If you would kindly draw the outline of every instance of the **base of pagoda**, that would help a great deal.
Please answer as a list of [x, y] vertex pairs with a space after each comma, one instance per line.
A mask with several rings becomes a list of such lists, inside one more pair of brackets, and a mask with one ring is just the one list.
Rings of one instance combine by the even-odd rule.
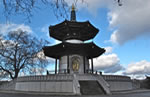
[[[32, 76], [20, 77], [15, 80], [11, 81], [6, 84], [0, 86], [0, 89], [21, 91], [28, 92], [42, 92], [55, 94], [68, 95], [94, 95], [107, 94], [111, 94], [111, 91], [128, 90], [136, 89], [135, 88], [135, 83], [133, 86], [133, 83], [128, 77], [124, 76], [120, 76], [106, 75], [108, 76], [93, 74], [52, 74], [48, 75]], [[84, 84], [87, 83], [88, 85]], [[136, 87], [137, 89], [137, 86]]]

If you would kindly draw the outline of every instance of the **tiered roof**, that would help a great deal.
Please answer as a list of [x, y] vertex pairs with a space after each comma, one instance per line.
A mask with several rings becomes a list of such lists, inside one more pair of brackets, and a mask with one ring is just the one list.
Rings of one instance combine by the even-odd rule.
[[89, 43], [70, 43], [65, 41], [68, 40], [74, 39], [84, 41], [91, 39], [93, 39], [97, 34], [99, 30], [92, 25], [89, 21], [81, 22], [76, 22], [75, 9], [73, 5], [71, 13], [71, 17], [70, 21], [66, 20], [58, 24], [49, 27], [49, 33], [50, 37], [52, 37], [61, 41], [62, 41], [62, 43], [52, 46], [46, 46], [43, 48], [44, 52], [45, 55], [49, 57], [56, 58], [60, 58], [62, 56], [67, 55], [78, 54], [84, 56], [86, 56], [88, 58], [94, 58], [99, 56], [105, 52], [105, 49], [99, 47], [94, 44], [93, 42]]
[[94, 44], [93, 42], [89, 43], [79, 43], [81, 44], [77, 43], [72, 43], [65, 42], [52, 46], [47, 46], [43, 48], [45, 55], [49, 57], [56, 58], [60, 58], [62, 56], [67, 55], [78, 54], [84, 56], [86, 56], [88, 58], [94, 58], [99, 56], [105, 52], [105, 49], [99, 47]]
[[83, 22], [75, 22], [66, 20], [61, 23], [54, 26], [50, 26], [49, 28], [49, 32], [50, 36], [61, 41], [71, 39], [78, 39], [84, 41], [91, 39], [95, 37], [99, 30], [92, 25], [89, 21]]

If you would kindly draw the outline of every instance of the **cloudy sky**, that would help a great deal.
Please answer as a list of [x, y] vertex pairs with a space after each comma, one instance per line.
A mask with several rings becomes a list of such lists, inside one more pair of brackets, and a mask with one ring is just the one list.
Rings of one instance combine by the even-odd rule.
[[[99, 57], [94, 59], [94, 66], [95, 70], [101, 70], [105, 73], [130, 75], [132, 77], [143, 78], [144, 75], [149, 75], [150, 73], [150, 37], [150, 0], [122, 0], [122, 2], [123, 6], [118, 6], [116, 2], [113, 0], [85, 0], [85, 2], [84, 3], [78, 2], [77, 5], [77, 21], [85, 21], [89, 20], [94, 26], [100, 30], [100, 31], [97, 35], [93, 40], [95, 44], [106, 49], [106, 53]], [[54, 39], [49, 37], [48, 28], [50, 25], [54, 25], [63, 21], [64, 19], [65, 18], [61, 18], [57, 19], [50, 8], [41, 5], [39, 10], [33, 11], [33, 15], [31, 18], [31, 23], [27, 22], [22, 16], [12, 16], [9, 20], [9, 21], [6, 20], [3, 14], [0, 15], [0, 34], [5, 34], [10, 31], [13, 30], [23, 29], [25, 31], [32, 33], [37, 36], [37, 37], [46, 39], [52, 43], [50, 44], [54, 44], [59, 42], [55, 40]], [[72, 4], [71, 0], [66, 0], [70, 6]], [[52, 64], [49, 68], [53, 68]], [[1, 14], [2, 13], [2, 9], [0, 9]]]

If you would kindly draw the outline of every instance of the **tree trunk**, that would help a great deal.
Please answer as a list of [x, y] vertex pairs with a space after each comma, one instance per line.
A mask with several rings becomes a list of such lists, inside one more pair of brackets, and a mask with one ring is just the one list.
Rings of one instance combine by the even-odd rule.
[[18, 76], [20, 70], [18, 69], [15, 70], [15, 74], [13, 78], [14, 79], [16, 79]]

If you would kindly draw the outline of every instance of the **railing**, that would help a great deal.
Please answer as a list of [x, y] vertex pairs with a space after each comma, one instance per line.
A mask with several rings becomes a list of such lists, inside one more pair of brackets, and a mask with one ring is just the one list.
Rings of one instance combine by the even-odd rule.
[[53, 74], [49, 75], [44, 75], [30, 76], [18, 77], [17, 80], [17, 82], [26, 81], [58, 81], [67, 80], [68, 81], [73, 80], [73, 75], [67, 74], [62, 74], [54, 75], [56, 74]]
[[131, 81], [130, 77], [117, 75], [102, 75], [105, 80], [108, 81], [118, 81], [116, 80], [121, 81]]
[[54, 74], [69, 74], [70, 73], [70, 69], [60, 69], [62, 70], [54, 71], [56, 70], [47, 71], [47, 75]]
[[106, 81], [101, 75], [100, 75], [96, 77], [99, 82], [103, 88], [105, 90], [106, 94], [110, 94], [110, 86]]
[[93, 74], [102, 75], [102, 72], [100, 71], [93, 71], [90, 69], [89, 69], [85, 71], [87, 72], [85, 73]]
[[[69, 74], [70, 73], [70, 69], [62, 69], [57, 71], [53, 70], [47, 71], [47, 75], [56, 74]], [[95, 74], [102, 75], [102, 72], [98, 71], [93, 71], [90, 69], [86, 70], [85, 73], [91, 74]]]
[[74, 79], [73, 81], [75, 92], [76, 90], [76, 94], [80, 94], [80, 85], [78, 80], [77, 79], [76, 75], [75, 74], [73, 75]]
[[135, 79], [133, 80], [132, 81], [132, 85], [133, 89], [139, 89], [141, 86], [140, 81]]
[[6, 82], [0, 85], [0, 89], [7, 90], [13, 90], [15, 88], [16, 80], [13, 80]]
[[90, 69], [85, 71], [87, 72], [86, 73], [90, 74], [101, 75], [103, 76], [101, 77], [105, 78], [103, 79], [108, 81], [111, 80], [112, 81], [113, 80], [117, 81], [115, 80], [124, 81], [131, 81], [130, 77], [126, 76], [116, 75], [102, 75], [102, 72], [100, 71], [93, 71]]

